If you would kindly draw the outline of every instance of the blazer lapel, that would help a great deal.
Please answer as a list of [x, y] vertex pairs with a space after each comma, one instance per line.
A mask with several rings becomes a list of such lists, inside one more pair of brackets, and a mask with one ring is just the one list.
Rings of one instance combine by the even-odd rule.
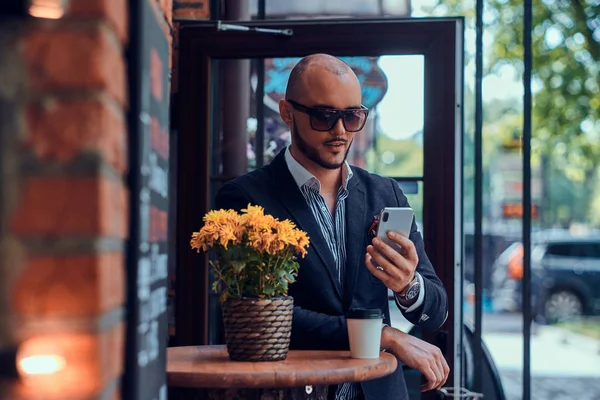
[[364, 239], [366, 234], [365, 227], [366, 216], [365, 195], [364, 191], [356, 175], [349, 181], [349, 192], [346, 201], [346, 248], [347, 252], [346, 273], [346, 283], [344, 294], [346, 308], [350, 306], [356, 286], [356, 282], [360, 266], [364, 264], [360, 258], [365, 256], [366, 249], [364, 243]]
[[305, 231], [309, 237], [310, 241], [309, 254], [311, 247], [317, 255], [333, 284], [340, 299], [343, 299], [340, 283], [338, 282], [335, 261], [324, 238], [320, 227], [317, 223], [312, 212], [289, 170], [285, 161], [284, 155], [285, 149], [272, 160], [271, 164], [274, 180], [273, 191], [280, 196], [281, 202], [299, 228]]

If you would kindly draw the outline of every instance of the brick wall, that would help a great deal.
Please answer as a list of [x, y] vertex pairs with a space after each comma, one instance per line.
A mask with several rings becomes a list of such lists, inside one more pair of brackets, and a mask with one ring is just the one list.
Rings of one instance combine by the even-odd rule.
[[204, 20], [209, 19], [210, 15], [210, 10], [209, 6], [210, 0], [173, 0], [173, 15], [174, 19], [179, 20]]
[[[128, 0], [64, 0], [63, 17], [57, 20], [11, 21], [0, 28], [0, 169], [0, 345], [17, 342], [34, 353], [58, 353], [66, 362], [66, 368], [53, 375], [27, 379], [13, 388], [10, 399], [28, 398], [63, 399], [119, 398], [119, 379], [123, 372], [125, 278], [124, 249], [128, 228], [128, 192], [125, 182], [128, 166], [126, 113], [128, 101], [125, 50], [128, 43]], [[167, 38], [171, 38], [172, 0], [148, 0], [153, 4]], [[41, 390], [49, 390], [58, 395], [46, 394], [39, 398]]]

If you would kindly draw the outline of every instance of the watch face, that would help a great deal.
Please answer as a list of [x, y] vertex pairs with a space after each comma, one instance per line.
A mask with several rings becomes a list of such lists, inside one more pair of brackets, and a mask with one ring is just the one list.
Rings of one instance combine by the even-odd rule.
[[418, 285], [415, 285], [410, 288], [409, 289], [406, 294], [405, 297], [407, 300], [411, 300], [418, 296], [419, 290], [420, 285], [416, 284]]

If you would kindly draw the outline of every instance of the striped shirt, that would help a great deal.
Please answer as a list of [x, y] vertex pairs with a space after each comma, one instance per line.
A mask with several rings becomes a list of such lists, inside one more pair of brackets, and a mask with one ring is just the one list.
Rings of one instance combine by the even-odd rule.
[[[312, 213], [316, 221], [321, 228], [322, 234], [335, 261], [338, 281], [343, 288], [345, 284], [346, 254], [346, 216], [345, 201], [348, 196], [347, 184], [354, 174], [346, 161], [342, 173], [342, 184], [338, 190], [333, 216], [330, 212], [324, 198], [320, 195], [321, 186], [320, 181], [294, 159], [288, 147], [285, 154], [286, 163]], [[356, 400], [362, 398], [360, 385], [355, 383], [345, 383], [338, 386], [335, 395], [335, 400]]]

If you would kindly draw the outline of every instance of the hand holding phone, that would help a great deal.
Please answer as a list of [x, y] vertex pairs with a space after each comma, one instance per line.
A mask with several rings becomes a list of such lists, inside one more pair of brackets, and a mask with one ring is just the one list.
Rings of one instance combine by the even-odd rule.
[[373, 240], [372, 245], [367, 246], [367, 252], [365, 262], [368, 269], [372, 274], [383, 282], [386, 287], [397, 293], [401, 293], [405, 289], [413, 282], [418, 262], [418, 255], [413, 243], [409, 238], [415, 214], [411, 208], [403, 207], [395, 207], [382, 210], [376, 236]]
[[414, 217], [414, 211], [408, 207], [386, 207], [381, 211], [379, 223], [376, 237], [395, 249], [399, 252], [402, 252], [402, 247], [388, 237], [388, 231], [395, 231], [407, 237], [409, 237]]

